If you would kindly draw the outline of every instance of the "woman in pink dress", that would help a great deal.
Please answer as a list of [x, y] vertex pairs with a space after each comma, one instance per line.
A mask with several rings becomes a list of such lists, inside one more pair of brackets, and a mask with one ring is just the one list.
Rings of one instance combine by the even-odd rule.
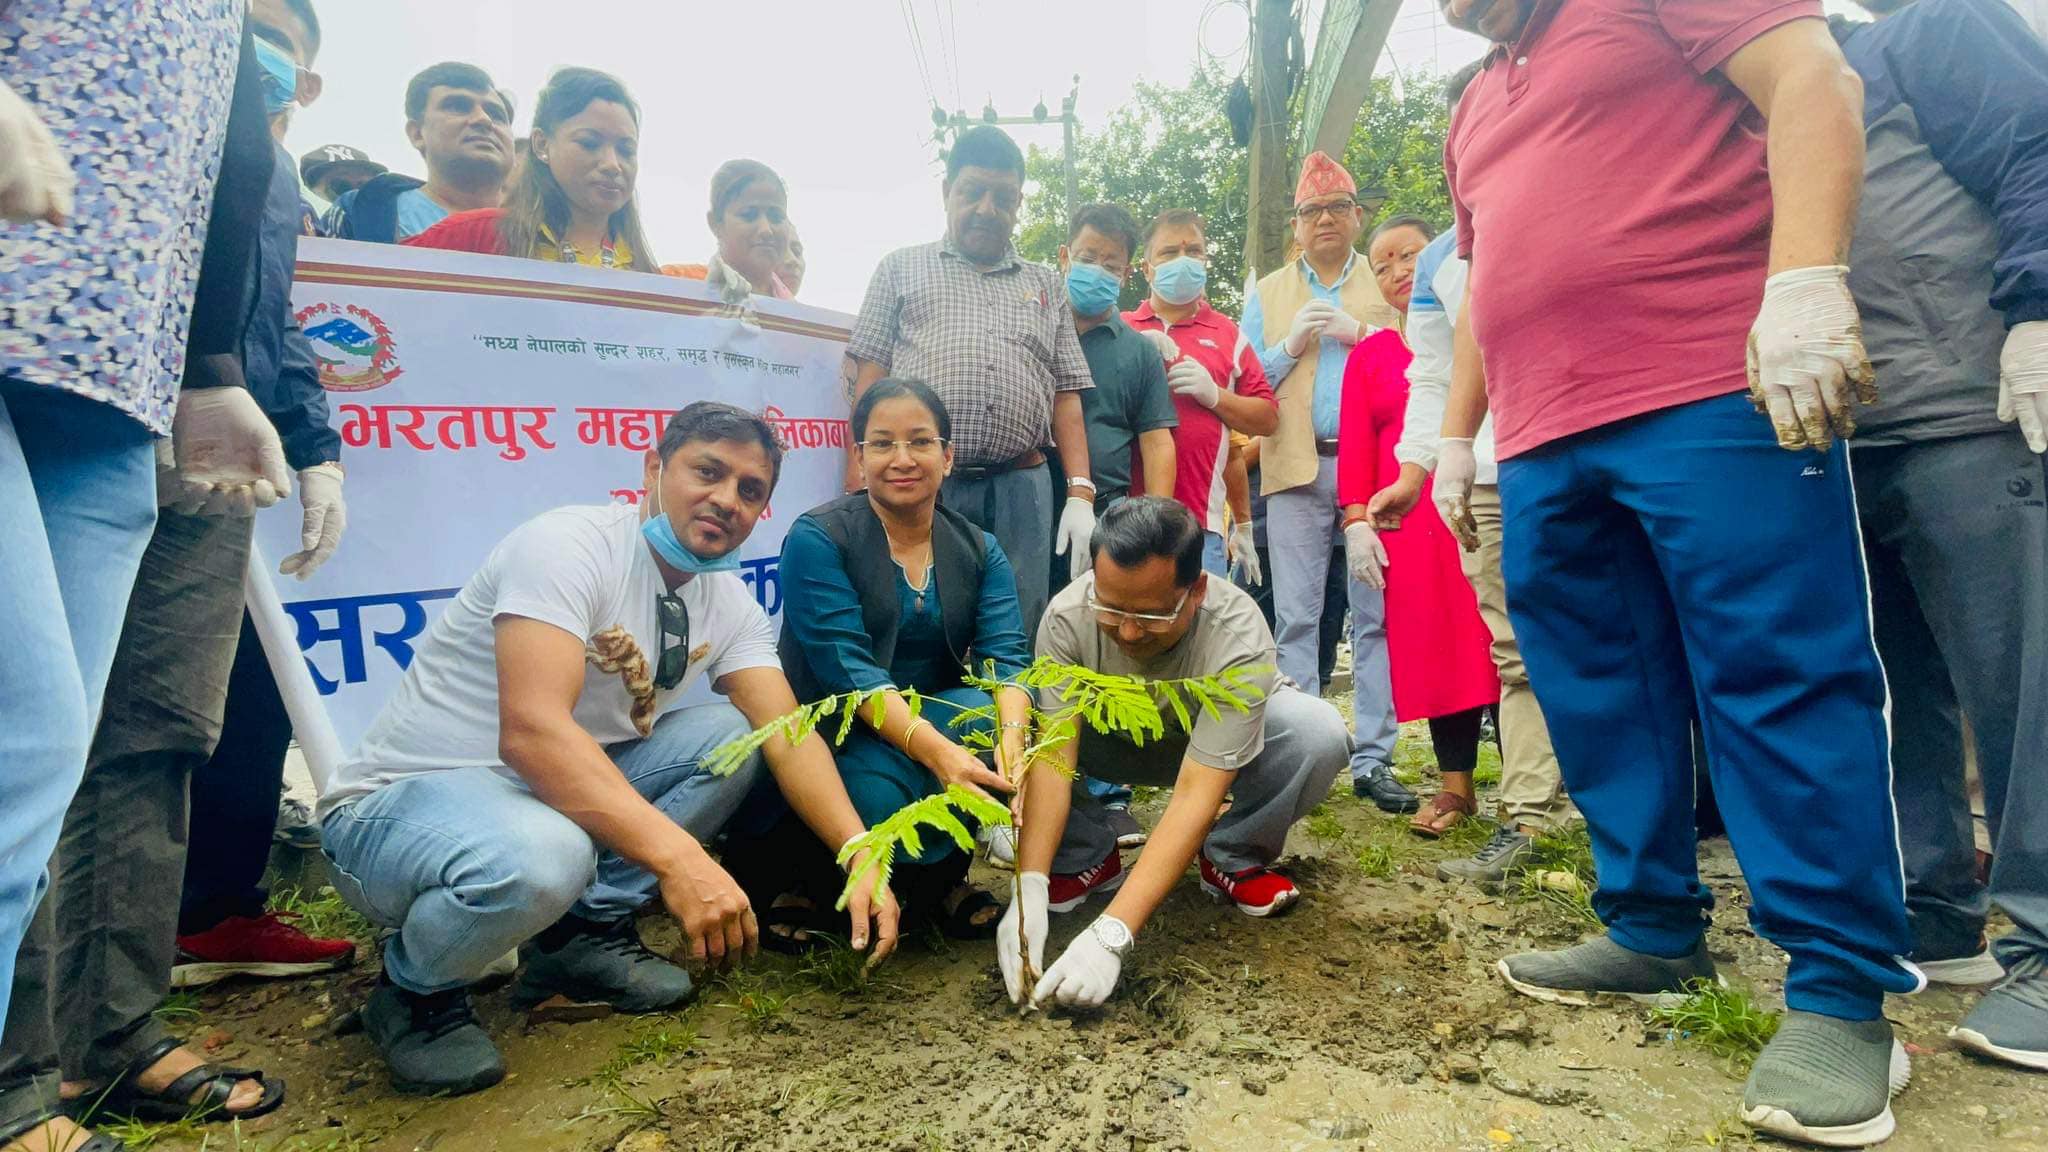
[[[1427, 718], [1442, 779], [1442, 791], [1412, 819], [1413, 832], [1434, 839], [1476, 813], [1474, 779], [1482, 716], [1499, 698], [1499, 681], [1489, 651], [1491, 636], [1479, 613], [1474, 592], [1463, 575], [1457, 543], [1426, 494], [1397, 526], [1375, 527], [1366, 507], [1372, 494], [1399, 476], [1393, 449], [1400, 437], [1408, 392], [1407, 369], [1412, 356], [1399, 329], [1386, 329], [1358, 342], [1347, 361], [1343, 383], [1338, 456], [1338, 503], [1342, 506], [1347, 555], [1354, 577], [1385, 589], [1386, 625], [1395, 711], [1400, 722]], [[1406, 316], [1417, 254], [1433, 237], [1433, 229], [1416, 217], [1395, 217], [1375, 230], [1368, 249], [1372, 270], [1387, 301]]]

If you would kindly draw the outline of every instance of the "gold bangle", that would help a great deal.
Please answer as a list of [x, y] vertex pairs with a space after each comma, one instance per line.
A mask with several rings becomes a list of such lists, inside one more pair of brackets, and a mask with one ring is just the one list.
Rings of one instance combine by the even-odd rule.
[[930, 720], [918, 716], [906, 730], [900, 746], [900, 751], [907, 756], [914, 756], [911, 750], [911, 745], [915, 734], [920, 726], [929, 726]]

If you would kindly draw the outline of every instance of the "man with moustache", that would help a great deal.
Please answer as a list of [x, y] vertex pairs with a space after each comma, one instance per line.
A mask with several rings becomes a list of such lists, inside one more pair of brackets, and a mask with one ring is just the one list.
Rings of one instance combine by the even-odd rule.
[[406, 136], [423, 157], [428, 173], [425, 181], [398, 173], [384, 173], [335, 201], [322, 229], [326, 236], [393, 244], [422, 232], [452, 213], [497, 206], [515, 158], [511, 133], [513, 110], [509, 97], [477, 65], [452, 61], [435, 64], [415, 75], [408, 84], [405, 98]]

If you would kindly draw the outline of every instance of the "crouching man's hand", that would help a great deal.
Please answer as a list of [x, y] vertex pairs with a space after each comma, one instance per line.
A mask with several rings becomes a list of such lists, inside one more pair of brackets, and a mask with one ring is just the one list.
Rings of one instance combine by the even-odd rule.
[[[868, 948], [870, 923], [873, 927], [873, 949], [863, 967], [863, 974], [871, 971], [895, 950], [898, 940], [899, 908], [892, 891], [882, 879], [880, 869], [875, 869], [847, 895], [845, 904], [849, 922], [849, 944], [855, 952]], [[866, 853], [858, 853], [844, 861], [848, 873], [858, 873]]]
[[659, 888], [664, 904], [684, 929], [686, 955], [697, 963], [722, 969], [754, 955], [758, 946], [758, 929], [754, 912], [744, 891], [694, 840], [678, 861], [658, 873]]
[[1048, 1003], [1071, 1008], [1091, 1009], [1100, 1007], [1114, 991], [1120, 979], [1123, 960], [1132, 947], [1133, 937], [1128, 927], [1115, 917], [1105, 914], [1072, 942], [1068, 948], [1039, 981], [1032, 995], [1033, 1006], [1045, 1007]]

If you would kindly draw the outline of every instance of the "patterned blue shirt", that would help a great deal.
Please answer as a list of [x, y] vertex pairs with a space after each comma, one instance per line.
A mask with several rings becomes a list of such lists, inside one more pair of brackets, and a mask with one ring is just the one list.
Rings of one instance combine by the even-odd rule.
[[167, 434], [184, 367], [187, 331], [237, 66], [244, 0], [15, 0], [0, 18], [0, 76], [40, 115], [71, 162], [77, 177], [75, 213], [66, 225], [0, 223], [0, 374], [112, 405], [160, 434]]

